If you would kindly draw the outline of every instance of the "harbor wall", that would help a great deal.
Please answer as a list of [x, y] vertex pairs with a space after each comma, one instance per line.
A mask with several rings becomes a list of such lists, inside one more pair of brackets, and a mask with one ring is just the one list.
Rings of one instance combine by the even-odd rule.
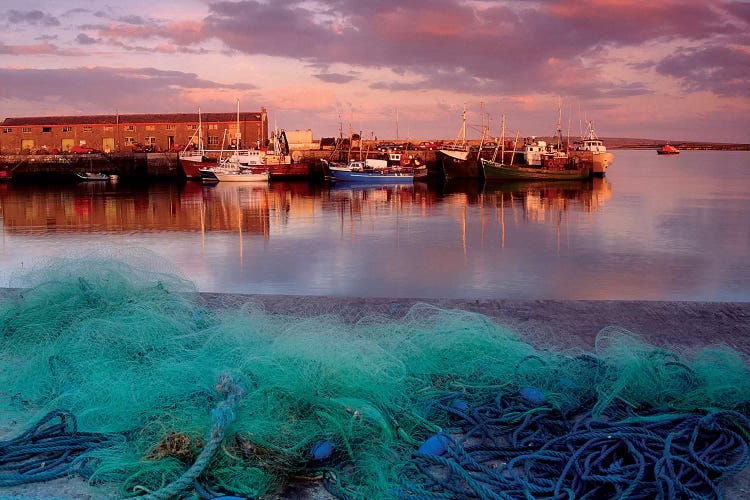
[[[179, 164], [177, 152], [161, 152], [159, 153], [108, 153], [41, 155], [0, 155], [0, 170], [7, 172], [9, 177], [16, 181], [33, 180], [55, 180], [74, 179], [76, 173], [91, 172], [100, 172], [125, 178], [179, 179], [186, 177]], [[311, 177], [323, 179], [322, 159], [337, 161], [345, 161], [348, 157], [359, 158], [359, 151], [336, 151], [320, 149], [297, 149], [290, 152], [294, 163], [306, 163], [312, 166]], [[407, 151], [402, 154], [417, 155], [429, 166], [437, 164], [436, 151]], [[374, 154], [374, 151], [363, 151], [363, 154]]]

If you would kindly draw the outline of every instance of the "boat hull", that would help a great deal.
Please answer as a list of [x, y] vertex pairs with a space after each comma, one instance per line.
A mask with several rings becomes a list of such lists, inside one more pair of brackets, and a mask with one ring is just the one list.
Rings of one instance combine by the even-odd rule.
[[77, 173], [76, 175], [80, 180], [89, 181], [105, 181], [109, 180], [109, 176], [105, 174], [96, 174], [86, 172], [88, 173]]
[[614, 154], [609, 152], [595, 151], [570, 151], [569, 156], [581, 162], [587, 163], [589, 164], [593, 175], [604, 176], [608, 168], [614, 160]]
[[222, 169], [212, 168], [200, 169], [200, 175], [203, 181], [210, 182], [216, 182], [220, 181], [225, 182], [267, 182], [270, 178], [269, 171], [253, 171], [249, 170], [235, 171], [222, 171]]
[[475, 154], [471, 154], [467, 151], [440, 150], [439, 153], [443, 174], [446, 180], [468, 178], [481, 178], [482, 174], [481, 167], [477, 161]]
[[214, 173], [217, 181], [224, 182], [268, 182], [270, 178], [269, 173]]
[[271, 164], [267, 166], [270, 173], [270, 178], [279, 180], [290, 179], [297, 179], [308, 178], [311, 174], [311, 165], [308, 163], [293, 163], [289, 164]]
[[583, 180], [591, 177], [594, 174], [589, 166], [580, 166], [574, 169], [560, 169], [556, 168], [552, 169], [540, 167], [532, 167], [524, 165], [504, 165], [486, 160], [481, 160], [484, 176], [486, 181], [527, 180]]
[[414, 177], [414, 173], [387, 173], [375, 172], [353, 171], [345, 169], [333, 168], [329, 168], [329, 175], [334, 181], [353, 182], [360, 182], [374, 184], [400, 184], [413, 183]]
[[179, 161], [181, 167], [186, 177], [190, 179], [198, 179], [202, 178], [200, 170], [216, 167], [219, 161], [205, 158], [202, 159], [198, 158], [180, 158]]

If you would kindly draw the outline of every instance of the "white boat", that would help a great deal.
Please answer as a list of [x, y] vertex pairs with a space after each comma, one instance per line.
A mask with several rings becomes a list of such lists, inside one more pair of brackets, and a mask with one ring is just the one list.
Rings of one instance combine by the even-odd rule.
[[265, 166], [251, 166], [243, 165], [240, 155], [235, 154], [227, 158], [220, 159], [218, 166], [198, 169], [203, 181], [241, 182], [267, 182], [270, 178], [270, 173]]
[[[198, 114], [199, 122], [197, 130], [190, 139], [187, 146], [178, 155], [179, 161], [187, 178], [204, 178], [203, 171], [218, 167], [223, 155], [230, 153], [235, 157], [237, 163], [243, 167], [260, 167], [269, 163], [269, 157], [274, 156], [264, 150], [256, 149], [240, 149], [241, 137], [239, 121], [240, 114], [239, 99], [237, 105], [237, 130], [234, 136], [234, 145], [228, 149], [223, 148], [227, 141], [227, 129], [224, 130], [221, 149], [205, 149], [202, 134], [202, 122], [199, 108]], [[274, 164], [292, 163], [289, 155], [280, 159], [275, 157]]]
[[249, 171], [223, 171], [218, 169], [213, 174], [216, 180], [222, 182], [267, 182], [270, 178], [269, 172], [257, 173]]
[[569, 153], [571, 157], [580, 159], [585, 162], [591, 162], [592, 168], [592, 174], [600, 176], [604, 176], [607, 169], [614, 159], [614, 154], [607, 151], [602, 141], [597, 137], [593, 126], [593, 122], [589, 121], [587, 133], [581, 140], [576, 142], [573, 148]]
[[268, 182], [270, 178], [270, 171], [265, 165], [262, 150], [240, 150], [241, 136], [239, 129], [239, 101], [238, 99], [237, 126], [234, 142], [236, 149], [232, 150], [232, 155], [222, 159], [226, 137], [226, 129], [222, 141], [222, 148], [219, 153], [217, 165], [198, 169], [199, 175], [203, 181], [242, 182]]
[[89, 181], [104, 181], [109, 180], [109, 176], [106, 174], [100, 173], [86, 172], [81, 173], [76, 173], [76, 175], [79, 179]]

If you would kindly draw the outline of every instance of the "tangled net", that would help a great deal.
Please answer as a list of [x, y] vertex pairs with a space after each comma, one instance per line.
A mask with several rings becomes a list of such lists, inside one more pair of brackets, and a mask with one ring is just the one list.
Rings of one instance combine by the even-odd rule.
[[278, 492], [302, 480], [320, 480], [331, 494], [342, 498], [632, 498], [720, 496], [724, 481], [748, 465], [750, 378], [742, 355], [725, 347], [714, 347], [687, 357], [646, 344], [630, 333], [612, 329], [600, 332], [594, 353], [540, 351], [483, 315], [418, 304], [401, 319], [372, 315], [351, 323], [334, 315], [295, 317], [266, 313], [252, 301], [230, 309], [207, 309], [190, 282], [152, 267], [105, 258], [60, 260], [19, 279], [17, 292], [5, 294], [0, 310], [0, 488], [73, 475], [85, 477], [91, 484], [119, 484], [121, 496], [159, 498], [236, 496], [251, 498]]

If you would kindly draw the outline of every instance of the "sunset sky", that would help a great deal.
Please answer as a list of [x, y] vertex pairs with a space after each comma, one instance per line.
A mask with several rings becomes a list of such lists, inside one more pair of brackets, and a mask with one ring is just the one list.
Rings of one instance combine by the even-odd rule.
[[289, 129], [312, 129], [315, 138], [335, 136], [340, 128], [388, 139], [454, 138], [460, 130], [462, 109], [466, 106], [470, 138], [479, 138], [482, 102], [492, 135], [500, 135], [501, 115], [505, 114], [508, 135], [548, 135], [554, 132], [561, 108], [563, 131], [578, 137], [586, 120], [593, 120], [598, 136], [750, 143], [750, 2], [714, 0], [646, 1], [608, 0], [475, 1], [343, 0], [329, 2], [284, 0], [265, 1], [133, 0], [125, 2], [2, 0], [0, 14], [0, 117], [162, 112], [233, 112], [239, 98], [242, 111], [268, 110], [270, 124]]

